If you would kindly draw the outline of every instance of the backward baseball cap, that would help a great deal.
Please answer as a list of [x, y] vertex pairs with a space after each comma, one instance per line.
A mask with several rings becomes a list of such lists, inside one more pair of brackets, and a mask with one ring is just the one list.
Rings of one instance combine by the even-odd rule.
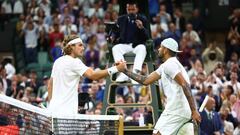
[[176, 53], [181, 52], [183, 51], [179, 51], [178, 48], [178, 43], [172, 38], [166, 38], [168, 39], [164, 39], [161, 43], [161, 45], [165, 47], [174, 52], [178, 52]]

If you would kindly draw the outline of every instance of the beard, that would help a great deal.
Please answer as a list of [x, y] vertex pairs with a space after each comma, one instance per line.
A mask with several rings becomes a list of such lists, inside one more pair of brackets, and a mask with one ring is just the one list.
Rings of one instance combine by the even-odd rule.
[[159, 55], [160, 60], [163, 60], [163, 54], [160, 52], [158, 52], [158, 57]]

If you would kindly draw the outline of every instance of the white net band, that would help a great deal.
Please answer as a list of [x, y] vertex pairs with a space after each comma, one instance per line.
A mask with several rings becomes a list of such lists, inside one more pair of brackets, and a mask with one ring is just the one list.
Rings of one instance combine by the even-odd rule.
[[6, 103], [10, 105], [16, 106], [25, 110], [27, 110], [31, 112], [37, 113], [45, 116], [50, 117], [50, 112], [47, 111], [47, 109], [43, 109], [32, 105], [28, 103], [23, 102], [18, 100], [16, 100], [10, 97], [3, 95], [0, 94], [0, 102], [2, 102]]

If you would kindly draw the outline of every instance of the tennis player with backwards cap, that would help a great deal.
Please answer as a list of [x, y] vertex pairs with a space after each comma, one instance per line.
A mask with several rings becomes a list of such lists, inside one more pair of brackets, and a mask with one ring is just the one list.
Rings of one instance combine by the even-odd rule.
[[[187, 123], [192, 119], [195, 122], [199, 124], [201, 120], [201, 117], [195, 106], [193, 98], [190, 87], [190, 81], [188, 75], [186, 71], [180, 62], [176, 59], [176, 54], [182, 51], [178, 51], [178, 44], [175, 40], [171, 38], [167, 38], [161, 42], [161, 46], [158, 50], [159, 56], [163, 62], [158, 69], [147, 76], [142, 76], [134, 73], [129, 70], [125, 69], [123, 72], [131, 78], [142, 84], [147, 85], [151, 84], [158, 80], [159, 80], [159, 85], [161, 86], [164, 93], [166, 97], [166, 105], [164, 110], [157, 122], [155, 126], [153, 131], [153, 135], [174, 135], [178, 134], [181, 127]], [[184, 126], [186, 127], [182, 135], [193, 135], [194, 131], [193, 124], [187, 124], [191, 126]]]
[[83, 56], [84, 50], [83, 42], [78, 36], [74, 35], [70, 35], [65, 38], [63, 42], [63, 51], [64, 55], [56, 60], [53, 65], [52, 72], [48, 87], [48, 99], [50, 102], [48, 109], [52, 114], [64, 116], [73, 115], [78, 113], [78, 87], [81, 75], [82, 76], [86, 77], [92, 80], [95, 80], [103, 78], [111, 74], [113, 74], [119, 71], [123, 71], [126, 66], [124, 62], [119, 62], [117, 66], [114, 66], [104, 70], [93, 71], [93, 70], [85, 65], [79, 58], [79, 57]]

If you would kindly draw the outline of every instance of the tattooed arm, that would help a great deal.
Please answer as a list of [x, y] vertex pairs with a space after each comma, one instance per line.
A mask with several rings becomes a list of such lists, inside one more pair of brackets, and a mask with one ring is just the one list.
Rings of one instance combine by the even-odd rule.
[[201, 117], [196, 108], [193, 97], [191, 91], [190, 85], [186, 82], [182, 74], [180, 73], [179, 73], [175, 76], [174, 80], [181, 86], [186, 97], [188, 101], [190, 108], [192, 112], [192, 119], [198, 123], [202, 122], [201, 121]]
[[153, 83], [159, 79], [160, 79], [160, 75], [159, 75], [155, 72], [153, 72], [149, 75], [148, 76], [144, 76], [134, 73], [131, 71], [127, 69], [126, 69], [122, 72], [131, 78], [132, 79], [144, 85], [148, 85]]

